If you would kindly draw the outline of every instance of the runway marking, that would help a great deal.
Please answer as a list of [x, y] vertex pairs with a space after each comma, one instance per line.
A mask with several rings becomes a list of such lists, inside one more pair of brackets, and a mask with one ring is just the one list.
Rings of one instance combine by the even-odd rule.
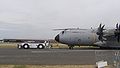
[[70, 52], [79, 52], [79, 50], [73, 50], [75, 51], [71, 50], [73, 51], [69, 50], [61, 51], [63, 50], [59, 51], [55, 50], [57, 51], [30, 51], [33, 53], [56, 53], [60, 52], [58, 53]]
[[91, 51], [89, 52], [93, 51], [91, 52], [95, 51], [93, 52], [99, 52], [97, 51], [102, 52], [107, 51], [105, 52], [110, 51], [112, 50], [54, 50], [42, 51], [37, 51], [33, 50], [35, 51], [31, 51], [31, 53], [59, 53], [57, 52], [61, 53], [72, 52], [78, 52], [82, 51], [84, 52]]

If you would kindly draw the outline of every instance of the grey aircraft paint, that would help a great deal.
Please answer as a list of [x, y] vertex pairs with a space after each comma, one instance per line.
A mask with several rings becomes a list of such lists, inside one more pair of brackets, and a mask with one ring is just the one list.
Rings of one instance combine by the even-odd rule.
[[115, 48], [113, 47], [117, 48], [120, 47], [120, 42], [118, 42], [114, 34], [115, 29], [108, 29], [104, 30], [104, 39], [103, 37], [104, 41], [102, 41], [98, 39], [99, 35], [97, 35], [97, 29], [75, 29], [71, 30], [73, 29], [68, 30], [66, 29], [64, 30], [58, 34], [55, 38], [55, 40], [61, 43], [66, 44], [68, 45], [70, 49], [77, 45], [80, 45], [87, 46], [85, 45], [90, 46], [95, 45], [99, 47], [110, 47]]

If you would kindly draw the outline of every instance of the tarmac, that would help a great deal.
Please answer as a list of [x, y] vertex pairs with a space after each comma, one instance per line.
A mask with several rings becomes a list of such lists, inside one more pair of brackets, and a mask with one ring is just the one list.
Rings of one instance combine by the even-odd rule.
[[0, 64], [15, 64], [19, 65], [23, 64], [24, 65], [28, 64], [41, 65], [72, 65], [70, 64], [75, 65], [95, 65], [97, 61], [99, 61], [103, 60], [108, 61], [109, 64], [113, 64], [114, 60], [115, 61], [120, 59], [116, 59], [116, 54], [114, 53], [120, 54], [118, 52], [120, 51], [118, 50], [108, 50], [92, 49], [75, 49], [71, 50], [67, 49], [25, 49], [9, 48], [0, 48]]

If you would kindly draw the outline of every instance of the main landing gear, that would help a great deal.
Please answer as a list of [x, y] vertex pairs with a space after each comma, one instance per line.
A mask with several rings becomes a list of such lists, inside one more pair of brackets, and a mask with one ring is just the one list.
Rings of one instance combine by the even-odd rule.
[[69, 49], [73, 49], [74, 46], [72, 45], [68, 45]]

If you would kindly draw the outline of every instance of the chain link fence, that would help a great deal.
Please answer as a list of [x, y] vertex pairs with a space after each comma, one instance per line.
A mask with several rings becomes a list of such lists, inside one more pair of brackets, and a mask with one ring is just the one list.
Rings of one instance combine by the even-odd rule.
[[110, 68], [120, 68], [120, 52], [119, 54], [120, 51], [118, 50], [97, 50], [95, 51], [95, 55], [96, 59], [95, 57], [96, 61], [96, 62], [101, 61], [107, 61], [108, 64]]

